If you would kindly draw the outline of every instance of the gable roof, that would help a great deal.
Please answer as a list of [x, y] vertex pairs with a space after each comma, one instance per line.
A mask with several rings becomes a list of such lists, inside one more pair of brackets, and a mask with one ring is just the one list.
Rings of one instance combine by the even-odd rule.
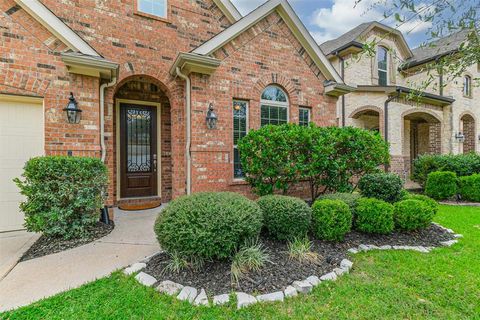
[[230, 22], [234, 23], [242, 18], [242, 16], [238, 10], [233, 4], [230, 0], [213, 0], [214, 2], [227, 17], [230, 21]]
[[276, 10], [284, 20], [297, 39], [302, 45], [325, 77], [329, 80], [333, 80], [339, 83], [343, 83], [343, 81], [329, 61], [320, 49], [315, 41], [292, 8], [286, 0], [270, 0], [265, 3], [254, 10], [231, 26], [215, 36], [192, 51], [193, 54], [209, 56], [242, 33]]
[[466, 30], [459, 31], [451, 34], [447, 36], [431, 42], [423, 46], [420, 46], [412, 50], [413, 54], [413, 57], [406, 61], [404, 65], [401, 66], [402, 71], [403, 70], [417, 66], [428, 62], [440, 57], [457, 52], [460, 46], [467, 38], [471, 30], [466, 29]]
[[72, 51], [81, 53], [89, 56], [100, 57], [100, 54], [84, 40], [62, 21], [57, 16], [38, 0], [14, 0], [19, 5], [34, 18], [70, 48]]
[[363, 23], [354, 28], [335, 39], [327, 41], [321, 44], [320, 43], [320, 47], [326, 55], [332, 54], [339, 49], [343, 49], [349, 46], [350, 44], [355, 45], [361, 44], [363, 41], [362, 37], [375, 28], [378, 28], [392, 34], [396, 35], [400, 41], [401, 48], [406, 56], [410, 57], [413, 55], [403, 35], [399, 30], [395, 29], [376, 21], [369, 22]]

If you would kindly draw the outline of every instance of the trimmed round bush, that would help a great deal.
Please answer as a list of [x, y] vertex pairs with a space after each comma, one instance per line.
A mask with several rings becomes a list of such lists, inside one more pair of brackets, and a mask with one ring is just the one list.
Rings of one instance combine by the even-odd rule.
[[325, 194], [319, 197], [318, 200], [323, 200], [327, 199], [332, 200], [340, 200], [346, 203], [352, 211], [356, 207], [357, 201], [361, 198], [360, 194], [356, 193], [342, 193], [338, 192], [338, 193]]
[[470, 176], [464, 177], [460, 177], [458, 183], [458, 188], [459, 188], [458, 192], [463, 200], [478, 202], [480, 202], [480, 174], [475, 174]]
[[425, 193], [430, 197], [437, 200], [443, 200], [451, 198], [456, 195], [457, 191], [457, 177], [456, 173], [447, 171], [437, 171], [429, 174], [427, 180], [425, 188]]
[[27, 198], [19, 205], [25, 216], [25, 226], [28, 231], [42, 233], [47, 236], [67, 239], [80, 238], [88, 236], [93, 226], [99, 221], [100, 211], [104, 204], [108, 180], [106, 166], [100, 159], [84, 157], [47, 156], [31, 158], [25, 165], [22, 177], [14, 180], [21, 192]]
[[159, 215], [155, 223], [154, 230], [162, 248], [171, 253], [177, 253], [187, 258], [194, 257], [206, 259], [214, 258], [223, 259], [231, 257], [240, 246], [249, 240], [258, 237], [262, 226], [262, 213], [260, 207], [254, 202], [239, 194], [227, 192], [208, 192], [184, 196], [172, 201]]
[[433, 199], [427, 196], [418, 194], [410, 194], [406, 197], [401, 199], [404, 200], [410, 199], [423, 201], [425, 203], [433, 210], [434, 214], [437, 214], [439, 209], [439, 206], [437, 202]]
[[384, 201], [372, 198], [360, 198], [355, 211], [355, 226], [357, 230], [367, 233], [386, 234], [391, 233], [394, 228], [394, 217], [393, 219], [394, 206]]
[[435, 214], [433, 209], [425, 202], [421, 200], [409, 199], [395, 203], [394, 215], [395, 227], [403, 230], [410, 231], [420, 229], [424, 229], [430, 225]]
[[316, 238], [331, 241], [340, 241], [344, 239], [346, 233], [347, 233], [351, 230], [352, 222], [352, 214], [348, 205], [344, 202], [340, 200], [334, 200], [326, 199], [324, 200], [317, 200], [312, 207], [312, 232]]
[[377, 173], [367, 174], [362, 177], [359, 181], [358, 187], [359, 187], [361, 191], [361, 196], [369, 198], [374, 198], [385, 201], [391, 203], [398, 202], [401, 198], [401, 194], [403, 187], [403, 183], [401, 179], [397, 174], [391, 173], [385, 173]]
[[403, 189], [402, 188], [400, 195], [400, 200], [405, 200], [409, 198], [413, 194], [407, 190]]
[[279, 195], [270, 195], [259, 198], [257, 202], [261, 209], [263, 214], [263, 218], [264, 226], [271, 237], [280, 240], [291, 240], [295, 238], [304, 237], [307, 233], [309, 229], [311, 221], [311, 209], [306, 202], [298, 198]]

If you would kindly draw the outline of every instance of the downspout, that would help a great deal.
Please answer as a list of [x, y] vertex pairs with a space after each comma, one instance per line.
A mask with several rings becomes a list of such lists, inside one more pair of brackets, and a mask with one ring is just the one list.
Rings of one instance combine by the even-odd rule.
[[186, 143], [185, 148], [187, 164], [186, 181], [187, 196], [191, 194], [191, 152], [190, 148], [191, 142], [191, 83], [190, 78], [186, 75], [182, 73], [179, 67], [176, 68], [176, 73], [178, 76], [186, 81], [186, 115], [187, 119], [186, 128], [187, 128], [186, 133]]
[[105, 89], [111, 87], [116, 84], [118, 78], [114, 77], [110, 83], [105, 83], [100, 86], [100, 135], [101, 157], [101, 161], [104, 163], [106, 159], [106, 155], [105, 134], [105, 124], [104, 113], [105, 109], [104, 105], [105, 97]]
[[[393, 96], [390, 96], [384, 103], [384, 139], [387, 144], [389, 143], [388, 132], [388, 111], [389, 103], [399, 96], [400, 96], [401, 90], [400, 88], [398, 92], [397, 90], [397, 94]], [[385, 171], [388, 172], [389, 172], [390, 166], [387, 164], [385, 164]]]
[[[342, 120], [341, 118], [342, 127], [345, 127], [346, 120], [345, 113], [345, 107], [346, 103], [345, 99], [345, 95], [342, 95], [341, 99], [341, 110], [342, 116], [341, 114]], [[341, 64], [340, 66], [341, 72], [341, 77], [344, 82], [345, 82], [344, 75], [345, 77], [345, 67], [344, 69], [345, 63], [344, 58], [339, 55], [338, 50], [337, 52], [336, 50], [335, 55], [339, 60]]]

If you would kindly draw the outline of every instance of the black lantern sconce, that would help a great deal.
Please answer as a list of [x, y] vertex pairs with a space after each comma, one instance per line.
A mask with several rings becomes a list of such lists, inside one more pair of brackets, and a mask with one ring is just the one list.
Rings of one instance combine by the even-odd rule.
[[460, 143], [464, 143], [465, 141], [465, 135], [461, 132], [457, 132], [459, 133], [456, 133], [455, 137], [458, 142]]
[[66, 108], [62, 110], [66, 112], [67, 117], [67, 121], [71, 124], [76, 124], [80, 123], [82, 110], [78, 108], [78, 104], [72, 92], [70, 94], [69, 101]]
[[218, 118], [217, 114], [214, 112], [214, 108], [212, 103], [210, 103], [206, 118], [206, 122], [208, 129], [216, 129]]

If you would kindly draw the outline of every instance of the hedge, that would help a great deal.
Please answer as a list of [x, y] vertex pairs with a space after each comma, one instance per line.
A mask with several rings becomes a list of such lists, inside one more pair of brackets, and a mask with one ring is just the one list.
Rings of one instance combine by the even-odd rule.
[[425, 187], [425, 194], [430, 197], [437, 200], [444, 200], [449, 199], [453, 197], [457, 194], [457, 174], [453, 172], [443, 171], [429, 173]]
[[380, 234], [387, 234], [392, 232], [394, 228], [394, 222], [393, 213], [394, 209], [393, 205], [381, 200], [370, 198], [360, 198], [355, 211], [355, 225], [356, 229], [362, 232]]
[[480, 174], [474, 174], [474, 175], [463, 177], [458, 178], [458, 192], [462, 200], [477, 202], [480, 202]]
[[352, 214], [348, 205], [344, 202], [340, 200], [332, 200], [327, 199], [323, 200], [318, 200], [313, 204], [312, 211], [312, 232], [316, 238], [331, 241], [340, 241], [344, 239], [346, 233], [347, 233], [351, 230], [352, 222]]
[[394, 213], [395, 227], [402, 230], [410, 231], [414, 230], [423, 229], [430, 225], [435, 214], [434, 210], [425, 201], [412, 199], [408, 199], [396, 203], [395, 206]]
[[401, 179], [397, 174], [391, 173], [385, 173], [376, 173], [364, 175], [360, 180], [358, 185], [361, 193], [363, 197], [380, 199], [387, 202], [392, 203], [399, 201], [401, 198], [403, 185], [403, 181]]

